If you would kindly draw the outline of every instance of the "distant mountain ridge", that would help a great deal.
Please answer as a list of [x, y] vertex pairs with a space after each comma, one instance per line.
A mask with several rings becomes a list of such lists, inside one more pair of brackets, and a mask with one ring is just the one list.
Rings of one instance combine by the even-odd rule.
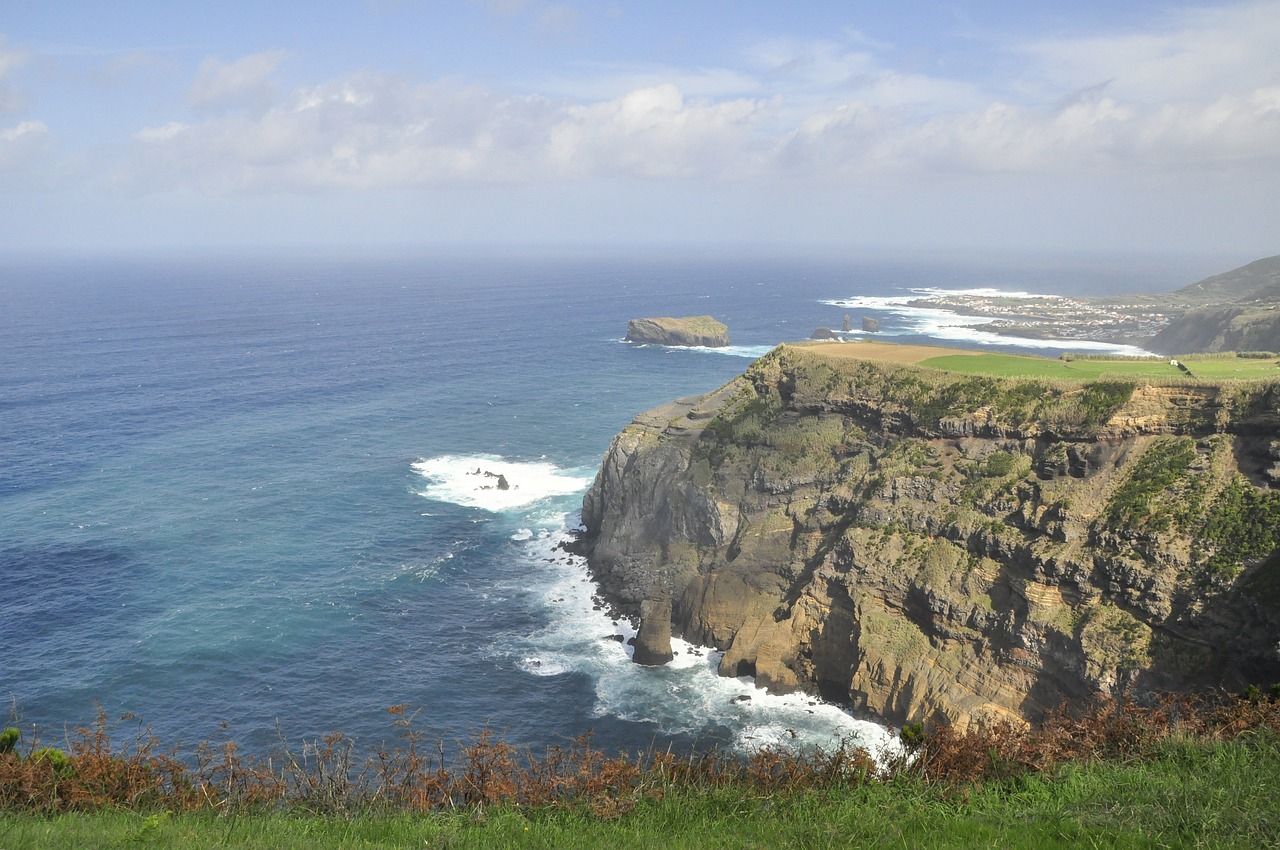
[[1248, 302], [1261, 302], [1280, 303], [1280, 255], [1258, 260], [1233, 270], [1210, 277], [1177, 290], [1170, 295], [1185, 297], [1190, 303], [1211, 304], [1240, 304]]
[[1149, 349], [1165, 354], [1186, 354], [1198, 352], [1239, 351], [1280, 351], [1280, 256], [1272, 256], [1203, 280], [1170, 293], [1160, 299], [1172, 307], [1186, 310], [1146, 344]]

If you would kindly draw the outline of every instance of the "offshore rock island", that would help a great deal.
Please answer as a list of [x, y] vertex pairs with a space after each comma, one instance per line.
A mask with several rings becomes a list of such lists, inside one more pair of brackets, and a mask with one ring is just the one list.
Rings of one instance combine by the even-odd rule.
[[584, 501], [582, 547], [604, 602], [634, 619], [660, 611], [676, 635], [724, 650], [720, 673], [751, 676], [773, 692], [807, 691], [896, 722], [1035, 721], [1047, 708], [1130, 691], [1228, 687], [1280, 680], [1280, 385], [1274, 381], [1125, 380], [1078, 381], [969, 375], [912, 365], [908, 347], [865, 343], [781, 345], [720, 389], [644, 412], [615, 438]]
[[710, 316], [681, 317], [664, 317], [632, 319], [628, 323], [626, 341], [647, 344], [694, 347], [724, 347], [729, 345], [730, 339], [727, 326]]

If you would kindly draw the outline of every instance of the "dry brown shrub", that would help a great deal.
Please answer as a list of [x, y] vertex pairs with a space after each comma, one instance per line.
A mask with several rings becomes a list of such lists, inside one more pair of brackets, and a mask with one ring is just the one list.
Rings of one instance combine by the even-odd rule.
[[975, 724], [962, 732], [943, 725], [924, 737], [912, 757], [884, 766], [852, 745], [806, 754], [766, 748], [744, 759], [718, 750], [683, 755], [664, 750], [610, 756], [593, 745], [589, 734], [537, 756], [483, 731], [451, 760], [442, 742], [425, 739], [413, 727], [415, 715], [402, 705], [390, 709], [397, 741], [361, 757], [353, 741], [339, 732], [305, 742], [295, 751], [284, 739], [272, 754], [245, 756], [232, 739], [202, 743], [186, 758], [163, 748], [150, 731], [135, 724], [122, 739], [118, 733], [135, 720], [127, 715], [113, 724], [99, 708], [93, 723], [65, 734], [64, 755], [52, 756], [35, 729], [17, 750], [0, 754], [0, 810], [47, 814], [108, 809], [224, 812], [287, 809], [320, 813], [423, 812], [465, 808], [479, 816], [490, 807], [550, 808], [579, 807], [599, 818], [621, 818], [645, 800], [659, 800], [675, 790], [698, 792], [743, 788], [760, 797], [850, 786], [902, 774], [942, 783], [962, 797], [966, 786], [1050, 769], [1066, 762], [1096, 759], [1145, 759], [1174, 737], [1224, 741], [1264, 728], [1280, 734], [1280, 699], [1255, 693], [1245, 698], [1174, 695], [1145, 700], [1099, 700], [1083, 711], [1052, 711], [1034, 731], [1007, 723]]

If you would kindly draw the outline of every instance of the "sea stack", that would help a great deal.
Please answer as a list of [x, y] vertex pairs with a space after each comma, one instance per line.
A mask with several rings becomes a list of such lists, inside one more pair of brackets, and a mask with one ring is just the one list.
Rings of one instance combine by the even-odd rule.
[[626, 340], [632, 342], [673, 346], [700, 347], [724, 347], [729, 345], [729, 335], [727, 326], [710, 316], [691, 317], [661, 317], [632, 319], [628, 323]]
[[641, 605], [641, 621], [634, 647], [633, 662], [647, 666], [661, 666], [672, 660], [673, 656], [671, 645], [671, 600], [668, 594], [662, 593], [656, 597], [644, 600]]

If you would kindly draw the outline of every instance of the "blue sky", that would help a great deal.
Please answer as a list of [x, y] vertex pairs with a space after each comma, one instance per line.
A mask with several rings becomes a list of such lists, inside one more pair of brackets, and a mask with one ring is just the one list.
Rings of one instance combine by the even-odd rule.
[[550, 2], [539, 0], [368, 0], [357, 2], [100, 3], [8, 0], [0, 17], [0, 251], [512, 246], [745, 246], [800, 250], [1013, 250], [1183, 252], [1261, 256], [1280, 252], [1280, 0], [1183, 4], [908, 0], [900, 3]]

